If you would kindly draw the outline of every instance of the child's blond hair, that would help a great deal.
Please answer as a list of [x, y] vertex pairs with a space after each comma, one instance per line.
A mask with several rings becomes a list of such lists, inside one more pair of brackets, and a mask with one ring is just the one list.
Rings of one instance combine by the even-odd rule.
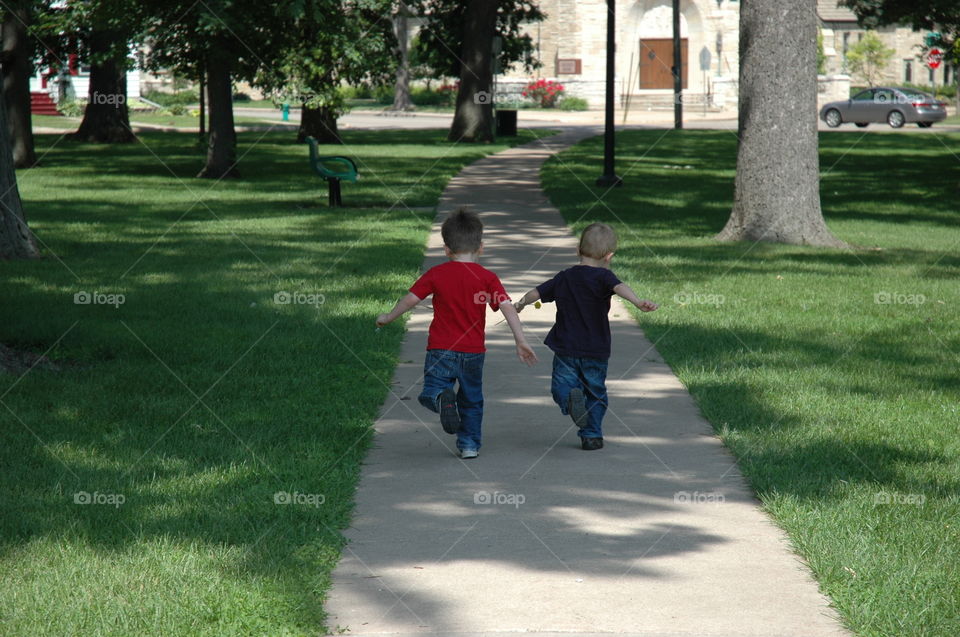
[[579, 247], [579, 254], [586, 257], [594, 259], [602, 259], [607, 255], [616, 251], [617, 245], [617, 237], [615, 232], [612, 227], [607, 224], [598, 222], [591, 224], [585, 228], [581, 236]]

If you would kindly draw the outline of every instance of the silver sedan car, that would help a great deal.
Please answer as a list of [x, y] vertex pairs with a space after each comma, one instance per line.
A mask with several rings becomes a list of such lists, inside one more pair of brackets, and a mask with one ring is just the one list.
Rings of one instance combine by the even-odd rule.
[[828, 103], [821, 108], [820, 117], [828, 126], [835, 128], [844, 123], [854, 123], [859, 127], [865, 127], [870, 123], [885, 122], [894, 128], [900, 128], [906, 123], [914, 123], [923, 128], [930, 127], [933, 123], [941, 121], [946, 117], [946, 105], [929, 94], [910, 89], [899, 88], [876, 87], [861, 91], [848, 100]]

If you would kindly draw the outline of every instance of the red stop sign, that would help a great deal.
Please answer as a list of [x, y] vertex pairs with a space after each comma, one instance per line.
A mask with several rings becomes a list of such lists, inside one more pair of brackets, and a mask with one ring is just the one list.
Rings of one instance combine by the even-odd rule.
[[940, 49], [934, 48], [929, 51], [927, 57], [927, 66], [931, 69], [937, 69], [941, 65], [943, 58], [943, 53]]

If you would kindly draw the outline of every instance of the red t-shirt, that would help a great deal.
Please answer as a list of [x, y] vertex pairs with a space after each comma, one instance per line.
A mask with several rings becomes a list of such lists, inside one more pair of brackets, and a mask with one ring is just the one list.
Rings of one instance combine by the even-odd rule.
[[420, 299], [433, 295], [434, 318], [430, 326], [427, 349], [443, 349], [467, 353], [485, 353], [484, 345], [486, 305], [497, 311], [501, 303], [510, 300], [497, 276], [477, 263], [449, 261], [428, 270], [416, 281], [409, 291]]

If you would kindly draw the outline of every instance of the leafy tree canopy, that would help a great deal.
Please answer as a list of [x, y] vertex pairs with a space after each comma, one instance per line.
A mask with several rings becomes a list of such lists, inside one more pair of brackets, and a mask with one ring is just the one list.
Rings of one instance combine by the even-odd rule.
[[338, 89], [342, 83], [356, 85], [365, 83], [380, 84], [387, 82], [397, 63], [394, 56], [395, 40], [391, 20], [391, 0], [356, 0], [349, 2], [334, 0], [304, 0], [291, 7], [290, 26], [280, 44], [276, 64], [262, 65], [255, 79], [257, 85], [273, 95], [277, 102], [297, 103], [310, 108], [324, 108], [341, 111], [343, 103]]
[[206, 0], [202, 2], [187, 0], [147, 0], [142, 2], [148, 15], [145, 37], [150, 51], [146, 63], [150, 69], [170, 69], [182, 75], [195, 77], [206, 61], [215, 56], [230, 61], [232, 77], [252, 80], [260, 68], [274, 64], [279, 48], [286, 37], [285, 27], [301, 2], [273, 3], [256, 0]]
[[894, 48], [886, 47], [875, 31], [868, 31], [860, 41], [851, 46], [847, 54], [847, 61], [851, 71], [864, 80], [871, 86], [875, 86], [895, 53]]
[[930, 29], [937, 25], [955, 35], [960, 31], [960, 4], [955, 0], [841, 0], [841, 4], [853, 10], [862, 24], [868, 27], [893, 24], [908, 24], [918, 29]]
[[[426, 21], [415, 42], [415, 49], [418, 62], [428, 65], [437, 77], [460, 77], [460, 71], [466, 8], [466, 3], [459, 0], [421, 0], [416, 7], [417, 11]], [[496, 34], [502, 40], [498, 60], [500, 69], [508, 69], [512, 64], [520, 63], [525, 71], [529, 72], [541, 66], [540, 62], [535, 56], [535, 47], [531, 37], [521, 32], [522, 23], [541, 21], [546, 16], [540, 10], [536, 2], [521, 0], [497, 0], [497, 15]]]

